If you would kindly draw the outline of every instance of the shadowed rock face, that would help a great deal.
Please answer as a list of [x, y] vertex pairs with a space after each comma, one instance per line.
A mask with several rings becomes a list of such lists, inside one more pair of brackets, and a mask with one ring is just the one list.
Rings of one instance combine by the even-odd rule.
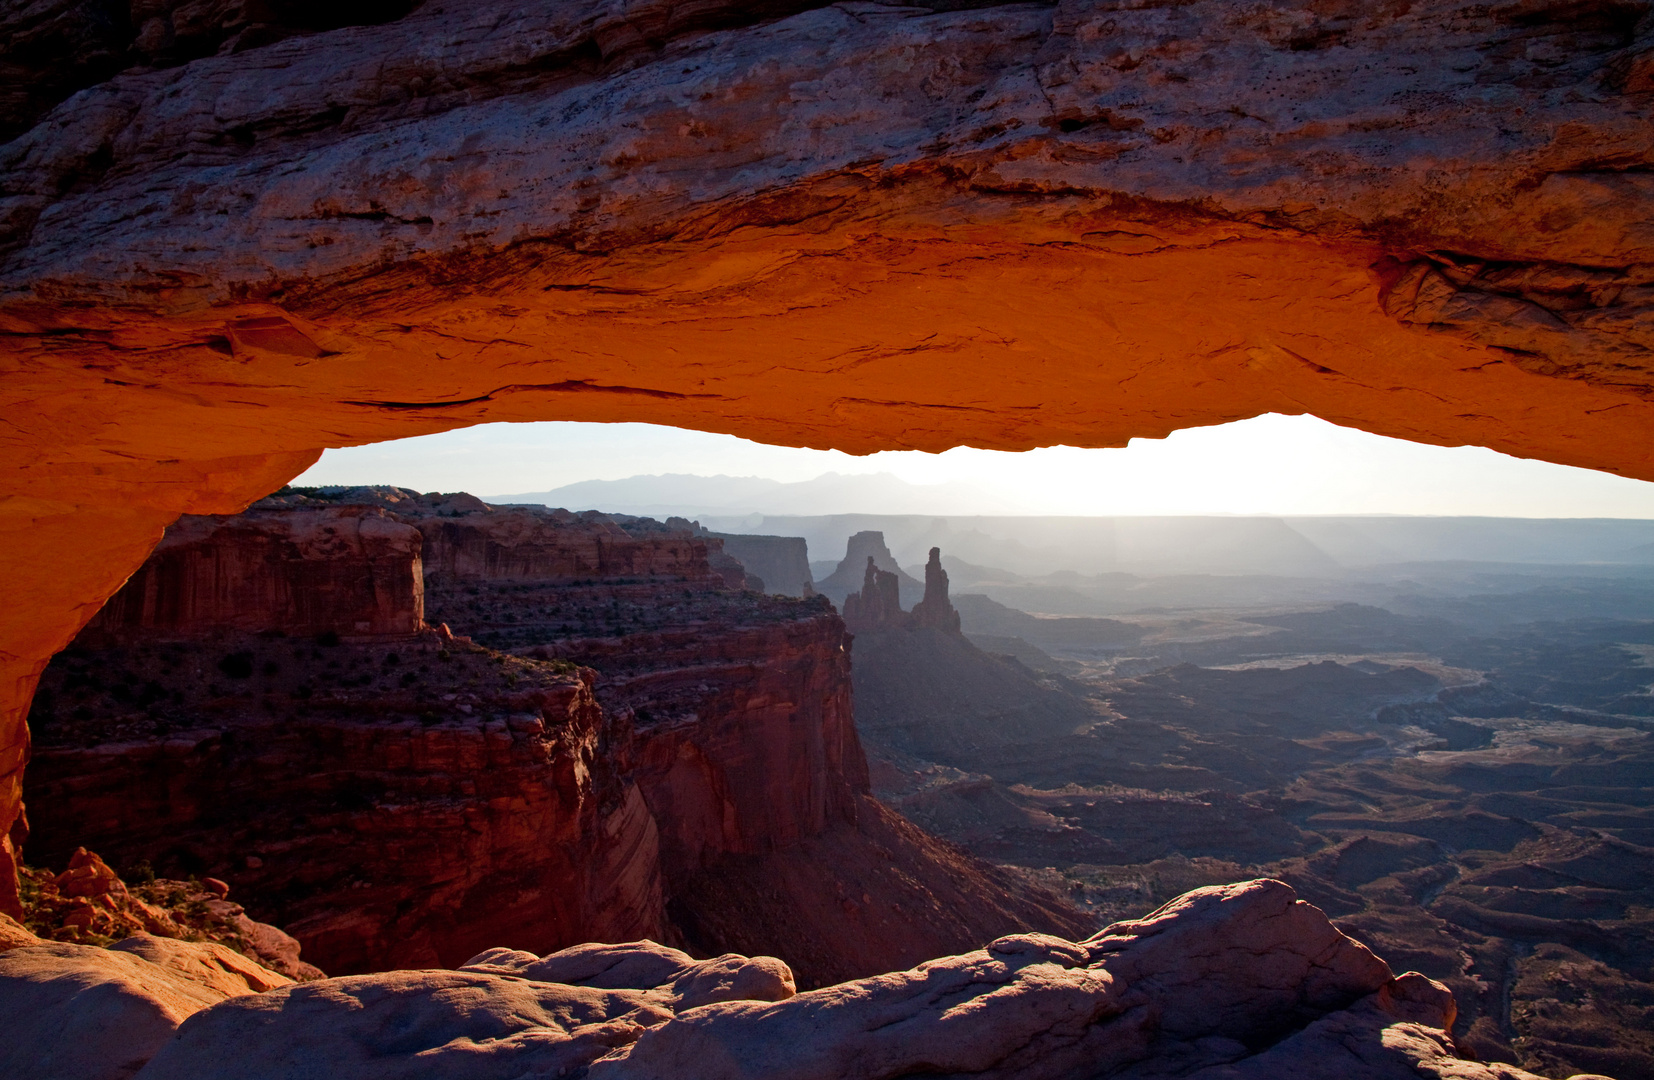
[[848, 449], [1104, 445], [1269, 411], [1308, 412], [1392, 436], [1493, 448], [1640, 476], [1654, 475], [1649, 365], [1651, 21], [1641, 0], [1367, 3], [1061, 3], [947, 10], [871, 5], [559, 3], [525, 7], [500, 3], [304, 13], [276, 3], [267, 17], [212, 4], [131, 9], [31, 4], [3, 61], [43, 88], [4, 106], [18, 136], [0, 148], [1, 537], [12, 561], [10, 603], [0, 618], [0, 819], [15, 819], [26, 752], [25, 705], [41, 669], [134, 569], [177, 514], [233, 512], [302, 470], [321, 448], [494, 421], [556, 418], [672, 422], [781, 442]]
[[923, 599], [916, 605], [911, 613], [913, 624], [919, 627], [926, 627], [956, 635], [961, 634], [961, 621], [959, 613], [953, 607], [949, 598], [949, 578], [940, 561], [940, 549], [933, 546], [930, 550], [925, 572], [925, 591]]
[[[811, 987], [909, 964], [1023, 927], [1079, 934], [1092, 925], [1066, 904], [903, 824], [867, 796], [867, 769], [851, 717], [848, 636], [825, 600], [765, 596], [733, 588], [708, 560], [718, 543], [647, 519], [490, 507], [473, 498], [381, 488], [338, 494], [343, 504], [284, 493], [235, 518], [187, 519], [133, 582], [152, 610], [184, 610], [204, 575], [161, 573], [180, 549], [199, 567], [234, 568], [241, 591], [256, 595], [288, 579], [288, 561], [255, 558], [292, 537], [322, 535], [342, 521], [398, 530], [416, 569], [425, 550], [427, 613], [446, 627], [382, 641], [287, 635], [281, 607], [251, 605], [231, 629], [202, 618], [148, 624], [104, 619], [47, 671], [35, 708], [32, 861], [56, 864], [79, 844], [92, 842], [120, 864], [219, 877], [302, 940], [307, 956], [335, 974], [454, 963], [490, 944], [543, 950], [590, 940], [676, 939], [712, 954], [737, 947], [794, 958], [801, 983]], [[359, 550], [334, 542], [311, 553], [341, 581], [365, 575]]]

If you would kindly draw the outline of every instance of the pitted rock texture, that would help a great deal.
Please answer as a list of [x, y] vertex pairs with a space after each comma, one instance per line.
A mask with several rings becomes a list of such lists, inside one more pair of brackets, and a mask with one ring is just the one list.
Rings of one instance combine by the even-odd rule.
[[12, 602], [0, 617], [0, 823], [16, 819], [27, 738], [22, 716], [41, 667], [124, 581], [178, 513], [232, 513], [304, 469], [320, 449], [493, 421], [555, 418], [676, 423], [777, 442], [846, 449], [1101, 445], [1279, 410], [1435, 443], [1462, 444], [1654, 477], [1649, 355], [1652, 24], [1644, 0], [1370, 3], [1318, 0], [976, 5], [557, 3], [484, 3], [330, 7], [142, 4], [102, 28], [79, 6], [44, 3], [8, 19], [5, 63], [31, 88], [5, 105], [18, 136], [0, 148], [0, 476], [0, 542], [12, 561]]
[[297, 1076], [339, 1075], [381, 1080], [421, 1077], [433, 1080], [504, 1080], [566, 1076], [673, 1015], [639, 991], [589, 989], [469, 971], [400, 971], [332, 979], [248, 998], [237, 1007], [199, 1012], [136, 1075], [146, 1080], [269, 1080]]
[[1082, 944], [1032, 933], [997, 939], [978, 952], [932, 961], [911, 970], [829, 987], [770, 1005], [736, 1002], [702, 1008], [653, 1029], [591, 1066], [592, 1080], [668, 1076], [712, 1080], [857, 1080], [934, 1073], [982, 1077], [1031, 1078], [1295, 1076], [1411, 1080], [1421, 1074], [1474, 1080], [1529, 1080], [1530, 1072], [1460, 1059], [1444, 1029], [1452, 1020], [1452, 995], [1416, 973], [1393, 979], [1387, 965], [1338, 931], [1283, 883], [1267, 880], [1194, 891], [1138, 922], [1117, 924]]

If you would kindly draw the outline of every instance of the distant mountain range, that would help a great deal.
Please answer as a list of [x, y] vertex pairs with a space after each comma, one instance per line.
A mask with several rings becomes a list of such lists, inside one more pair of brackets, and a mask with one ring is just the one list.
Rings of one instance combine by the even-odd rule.
[[682, 516], [689, 518], [753, 514], [782, 515], [858, 514], [994, 514], [1019, 512], [1022, 508], [967, 484], [915, 485], [888, 473], [842, 474], [834, 472], [801, 482], [785, 482], [759, 477], [705, 476], [678, 474], [636, 476], [624, 479], [583, 481], [546, 491], [483, 497], [490, 503], [533, 503], [576, 510], [593, 509], [652, 517]]

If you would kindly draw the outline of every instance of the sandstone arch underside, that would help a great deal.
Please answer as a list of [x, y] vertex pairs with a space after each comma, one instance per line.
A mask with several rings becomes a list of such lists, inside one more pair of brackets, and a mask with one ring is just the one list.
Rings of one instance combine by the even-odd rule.
[[396, 21], [295, 36], [167, 67], [132, 67], [23, 120], [0, 154], [0, 514], [8, 596], [0, 620], [0, 825], [14, 818], [28, 745], [23, 716], [38, 673], [139, 563], [179, 512], [232, 512], [302, 471], [322, 449], [508, 419], [643, 420], [842, 450], [1107, 444], [1273, 411], [1308, 413], [1390, 436], [1459, 443], [1654, 479], [1654, 128], [1654, 21], [1644, 0], [1186, 2], [1143, 0], [984, 7], [634, 2], [427, 3]]

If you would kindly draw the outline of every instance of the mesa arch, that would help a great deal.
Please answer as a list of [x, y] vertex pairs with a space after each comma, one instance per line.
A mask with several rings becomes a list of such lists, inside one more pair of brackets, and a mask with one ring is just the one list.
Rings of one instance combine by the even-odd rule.
[[[20, 134], [0, 150], [0, 533], [8, 568], [0, 632], [0, 831], [17, 816], [27, 746], [26, 709], [38, 672], [132, 571], [176, 514], [233, 511], [305, 469], [323, 449], [509, 419], [645, 420], [841, 450], [1106, 444], [1269, 412], [1309, 413], [1390, 436], [1464, 444], [1654, 479], [1654, 128], [1654, 21], [1645, 0], [1523, 0], [1475, 7], [1442, 0], [1294, 0], [1265, 7], [1217, 0], [993, 6], [634, 1], [446, 5], [430, 0], [390, 23], [226, 41], [221, 54], [170, 66], [155, 57], [103, 81], [71, 71], [54, 109], [3, 118]], [[9, 848], [0, 840], [0, 909], [7, 906]]]

